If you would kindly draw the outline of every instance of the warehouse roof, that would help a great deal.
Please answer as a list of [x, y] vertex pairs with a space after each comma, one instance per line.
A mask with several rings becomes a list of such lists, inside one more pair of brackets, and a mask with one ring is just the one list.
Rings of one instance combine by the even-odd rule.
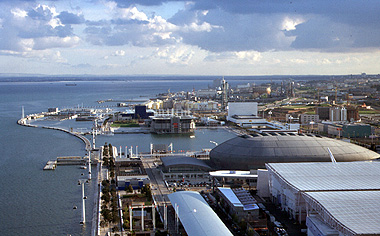
[[198, 192], [190, 191], [180, 191], [168, 195], [170, 201], [173, 206], [178, 205], [178, 209], [174, 209], [179, 216], [180, 220], [186, 231], [187, 235], [192, 236], [196, 236], [200, 235], [207, 236], [232, 236], [232, 234], [220, 219], [203, 198]]
[[266, 164], [268, 171], [273, 172], [277, 178], [293, 188], [297, 191], [323, 191], [346, 190], [380, 190], [380, 162], [376, 161], [371, 162], [342, 162], [330, 163], [326, 162], [308, 163], [272, 163]]
[[318, 211], [319, 215], [326, 217], [325, 222], [329, 222], [334, 225], [339, 225], [345, 236], [346, 235], [380, 235], [380, 200], [380, 191], [331, 191], [327, 192], [312, 192], [304, 193], [304, 199]]

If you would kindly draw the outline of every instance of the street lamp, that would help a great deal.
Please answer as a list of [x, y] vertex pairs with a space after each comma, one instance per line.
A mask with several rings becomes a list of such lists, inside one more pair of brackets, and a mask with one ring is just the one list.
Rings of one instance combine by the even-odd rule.
[[85, 223], [85, 199], [87, 198], [84, 194], [84, 184], [85, 184], [87, 180], [85, 179], [80, 179], [79, 178], [78, 185], [81, 185], [82, 189], [82, 219], [80, 223], [84, 225]]

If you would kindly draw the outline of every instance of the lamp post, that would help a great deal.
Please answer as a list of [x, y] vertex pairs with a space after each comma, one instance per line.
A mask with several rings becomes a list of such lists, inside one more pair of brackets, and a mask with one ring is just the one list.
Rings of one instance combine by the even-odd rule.
[[81, 185], [82, 189], [82, 218], [80, 224], [83, 224], [84, 225], [86, 220], [85, 217], [85, 199], [87, 198], [84, 194], [84, 185], [86, 182], [86, 180], [84, 179], [79, 179], [78, 184], [79, 185]]

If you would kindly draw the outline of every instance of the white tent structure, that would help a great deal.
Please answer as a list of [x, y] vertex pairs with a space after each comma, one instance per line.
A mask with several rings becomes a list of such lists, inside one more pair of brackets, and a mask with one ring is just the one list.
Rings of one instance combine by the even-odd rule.
[[183, 226], [186, 231], [187, 235], [192, 236], [231, 236], [233, 235], [224, 224], [217, 215], [198, 192], [190, 191], [180, 191], [168, 195], [170, 201]]

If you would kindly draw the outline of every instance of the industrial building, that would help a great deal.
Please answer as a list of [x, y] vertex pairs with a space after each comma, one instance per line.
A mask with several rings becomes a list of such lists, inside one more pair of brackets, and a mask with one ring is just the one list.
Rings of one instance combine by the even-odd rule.
[[354, 124], [348, 123], [350, 124], [342, 123], [344, 124], [338, 123], [319, 123], [318, 126], [318, 132], [323, 133], [334, 136], [346, 138], [361, 138], [368, 137], [373, 133], [371, 125], [367, 124]]
[[380, 158], [380, 154], [372, 151], [360, 146], [339, 140], [307, 134], [281, 133], [274, 133], [268, 133], [239, 136], [226, 141], [212, 149], [210, 153], [210, 159], [216, 168], [230, 170], [247, 170], [265, 168], [265, 163], [304, 162], [322, 162], [331, 161], [327, 148], [330, 148], [337, 162], [346, 161], [362, 161]]
[[201, 160], [192, 157], [180, 155], [176, 155], [170, 156], [161, 157], [162, 165], [162, 169], [161, 173], [165, 181], [170, 182], [184, 182], [194, 184], [201, 182], [209, 182], [209, 172], [211, 169], [211, 167]]
[[[231, 236], [233, 235], [213, 210], [198, 192], [190, 191], [180, 191], [168, 195], [169, 199], [171, 203], [174, 208], [175, 212], [178, 217], [184, 228], [188, 236], [200, 236], [198, 235], [207, 236]], [[175, 224], [178, 225], [178, 220]]]
[[[269, 182], [260, 181], [261, 175], [259, 175], [258, 188], [258, 192], [262, 192], [261, 196], [270, 198], [276, 204], [292, 218], [300, 222], [306, 222], [309, 236], [326, 235], [380, 235], [380, 229], [380, 162], [375, 161], [371, 162], [353, 162], [279, 163], [272, 163], [266, 164], [267, 172], [262, 172], [264, 177]], [[264, 193], [268, 193], [266, 197]]]

